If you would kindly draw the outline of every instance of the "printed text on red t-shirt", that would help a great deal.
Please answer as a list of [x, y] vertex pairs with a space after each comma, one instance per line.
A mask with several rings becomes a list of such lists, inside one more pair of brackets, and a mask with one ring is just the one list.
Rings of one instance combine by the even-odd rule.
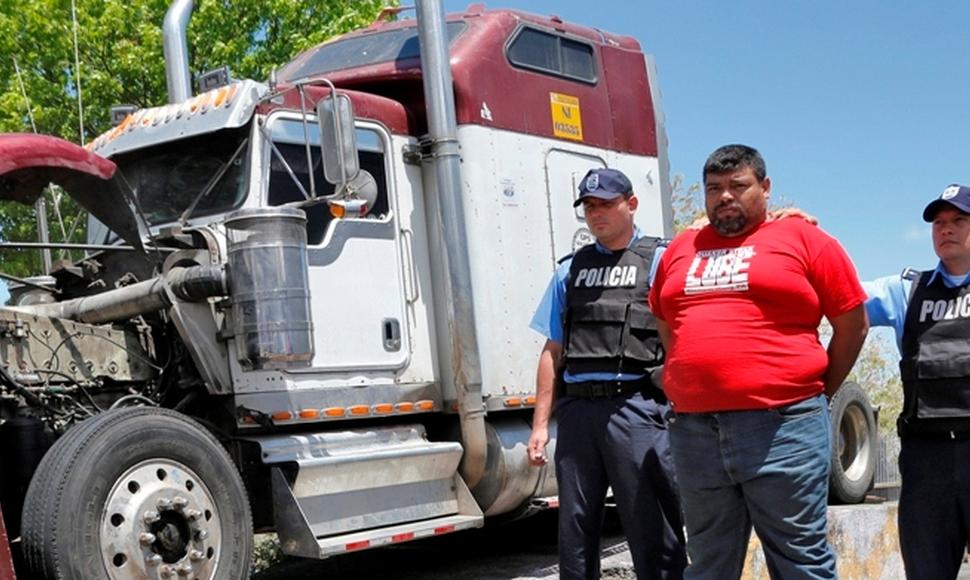
[[750, 259], [756, 255], [753, 246], [740, 246], [742, 247], [698, 251], [687, 273], [684, 290], [686, 294], [692, 294], [715, 291], [748, 291], [748, 271], [750, 267]]

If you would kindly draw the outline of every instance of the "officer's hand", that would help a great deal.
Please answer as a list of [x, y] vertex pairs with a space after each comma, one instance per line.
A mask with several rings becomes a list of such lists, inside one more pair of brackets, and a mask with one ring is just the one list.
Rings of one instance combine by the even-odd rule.
[[807, 213], [799, 208], [795, 207], [787, 207], [773, 210], [768, 212], [767, 221], [776, 221], [788, 218], [800, 218], [814, 225], [818, 225], [818, 221], [817, 217]]
[[534, 428], [531, 433], [528, 444], [527, 451], [530, 464], [540, 466], [549, 462], [545, 452], [549, 437], [547, 428]]
[[705, 215], [700, 215], [691, 223], [685, 228], [688, 230], [699, 230], [705, 227], [710, 224], [709, 218]]

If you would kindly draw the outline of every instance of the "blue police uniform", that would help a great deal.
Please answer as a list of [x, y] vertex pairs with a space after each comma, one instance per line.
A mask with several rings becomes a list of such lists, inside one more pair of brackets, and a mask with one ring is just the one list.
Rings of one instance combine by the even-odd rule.
[[[937, 288], [941, 291], [960, 292], [970, 285], [970, 276], [951, 276], [940, 263], [934, 270], [922, 274], [922, 278], [910, 275], [884, 277], [862, 284], [868, 295], [866, 309], [871, 325], [892, 327], [903, 359], [904, 388], [907, 392], [899, 425], [902, 446], [899, 461], [902, 484], [898, 515], [900, 545], [907, 576], [910, 580], [956, 578], [966, 549], [970, 527], [970, 431], [959, 426], [965, 419], [952, 422], [944, 418], [920, 419], [914, 391], [905, 387], [913, 373], [906, 371], [908, 352], [927, 336], [922, 333], [916, 334], [909, 325], [921, 313], [910, 310], [909, 305], [923, 303], [921, 288]], [[944, 313], [942, 317], [963, 327], [970, 322]], [[970, 381], [970, 376], [955, 377], [955, 380]], [[957, 357], [957, 352], [951, 351], [945, 355]], [[921, 347], [932, 347], [929, 339]], [[963, 414], [970, 414], [970, 409], [963, 409]], [[930, 318], [928, 326], [935, 325]]]
[[[558, 423], [555, 462], [560, 498], [559, 517], [560, 577], [564, 579], [594, 579], [600, 577], [600, 538], [606, 491], [611, 487], [639, 578], [681, 578], [686, 564], [682, 518], [669, 447], [665, 418], [668, 407], [661, 393], [652, 397], [649, 390], [636, 390], [601, 396], [568, 396], [582, 385], [601, 383], [640, 384], [650, 379], [643, 374], [618, 368], [616, 372], [564, 372], [565, 393], [558, 396], [553, 413]], [[572, 263], [571, 257], [561, 262], [531, 322], [531, 327], [560, 345], [565, 343], [568, 330], [563, 325], [568, 302], [567, 289]], [[632, 246], [643, 237], [638, 228], [630, 242]], [[597, 243], [594, 250], [604, 254], [614, 253]], [[654, 270], [662, 250], [660, 246], [653, 256]]]

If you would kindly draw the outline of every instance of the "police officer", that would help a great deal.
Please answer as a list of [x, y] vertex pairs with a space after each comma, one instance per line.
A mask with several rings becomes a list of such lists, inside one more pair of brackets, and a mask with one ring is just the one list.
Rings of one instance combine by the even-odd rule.
[[904, 394], [903, 409], [897, 424], [902, 446], [899, 461], [902, 482], [898, 518], [901, 548], [907, 579], [956, 579], [967, 544], [970, 527], [970, 188], [954, 183], [924, 209], [923, 220], [932, 223], [933, 246], [940, 260], [935, 269], [923, 272], [905, 271], [902, 276], [885, 277], [863, 284], [869, 297], [865, 305], [871, 324], [894, 327], [901, 354], [900, 368]]
[[533, 465], [545, 464], [550, 422], [554, 403], [557, 426], [555, 464], [559, 490], [559, 558], [561, 579], [596, 579], [600, 577], [600, 538], [606, 490], [611, 486], [638, 578], [681, 578], [686, 562], [681, 513], [673, 474], [665, 421], [666, 398], [650, 379], [651, 371], [661, 365], [663, 355], [653, 317], [646, 305], [650, 277], [659, 239], [644, 237], [632, 220], [638, 204], [628, 177], [616, 169], [592, 169], [581, 182], [575, 206], [583, 205], [586, 222], [596, 241], [561, 261], [530, 326], [547, 337], [538, 365], [536, 406], [527, 452]]

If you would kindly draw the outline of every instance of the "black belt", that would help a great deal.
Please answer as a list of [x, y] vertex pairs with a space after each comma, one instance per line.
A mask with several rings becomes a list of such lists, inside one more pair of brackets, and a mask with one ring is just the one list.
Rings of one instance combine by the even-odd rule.
[[966, 430], [933, 431], [927, 430], [915, 431], [911, 429], [900, 433], [901, 439], [935, 441], [970, 441], [970, 431]]
[[587, 381], [575, 383], [564, 383], [563, 392], [564, 396], [587, 398], [606, 398], [643, 392], [654, 388], [649, 380], [638, 379], [626, 381]]

